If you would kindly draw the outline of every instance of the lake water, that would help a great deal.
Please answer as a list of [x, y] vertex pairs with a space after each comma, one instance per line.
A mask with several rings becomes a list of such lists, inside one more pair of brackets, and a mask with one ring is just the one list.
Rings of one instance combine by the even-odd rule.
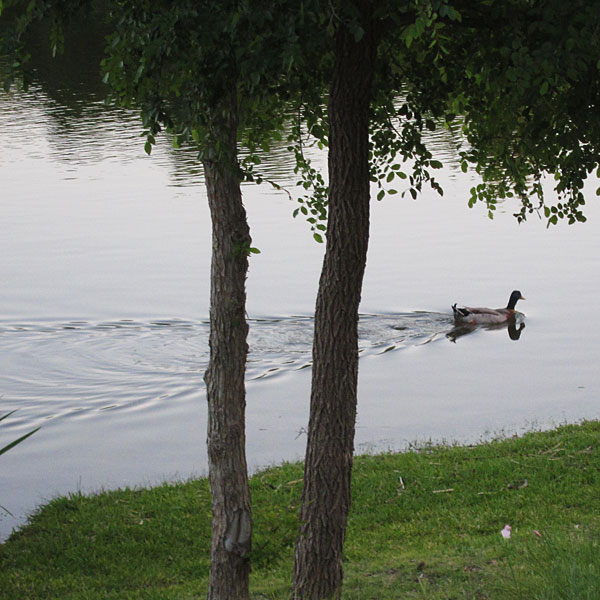
[[[192, 152], [175, 151], [162, 139], [150, 158], [145, 155], [136, 114], [107, 108], [94, 96], [62, 102], [39, 85], [26, 94], [0, 95], [0, 413], [18, 411], [0, 424], [0, 446], [40, 425], [42, 430], [0, 458], [0, 503], [13, 514], [0, 512], [0, 540], [34, 508], [57, 494], [154, 483], [206, 473], [206, 403], [202, 375], [207, 362], [210, 225], [202, 178]], [[427, 189], [416, 202], [398, 195], [373, 204], [372, 233], [362, 304], [360, 380], [356, 446], [358, 452], [403, 448], [411, 443], [432, 440], [470, 442], [493, 436], [599, 417], [600, 370], [598, 366], [600, 267], [600, 212], [595, 201], [596, 182], [589, 183], [586, 225], [546, 227], [537, 218], [518, 226], [508, 205], [490, 222], [483, 207], [467, 208], [468, 190], [475, 180], [449, 165], [439, 174], [446, 193], [442, 199]], [[247, 450], [250, 469], [303, 457], [309, 400], [312, 318], [323, 251], [303, 221], [290, 217], [295, 206], [286, 196], [266, 185], [243, 188], [254, 242], [262, 254], [252, 257], [247, 287], [251, 350], [248, 368]], [[511, 339], [506, 328], [452, 337], [451, 303], [503, 306], [515, 287], [528, 299], [517, 306], [526, 316], [519, 340]], [[291, 185], [288, 159], [281, 152], [267, 162], [272, 178]], [[440, 141], [440, 156], [447, 159], [446, 146]]]

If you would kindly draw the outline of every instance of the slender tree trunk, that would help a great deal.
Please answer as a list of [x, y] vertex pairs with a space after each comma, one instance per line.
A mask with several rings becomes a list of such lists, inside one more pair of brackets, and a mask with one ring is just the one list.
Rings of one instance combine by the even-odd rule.
[[204, 160], [205, 176], [213, 229], [212, 242], [210, 327], [210, 363], [205, 375], [208, 403], [208, 451], [210, 482], [212, 501], [212, 530], [211, 563], [208, 600], [249, 600], [249, 580], [250, 564], [247, 556], [250, 550], [252, 526], [250, 497], [245, 450], [245, 373], [248, 327], [245, 316], [245, 283], [248, 266], [247, 253], [251, 240], [241, 193], [239, 175], [235, 164], [237, 135], [235, 94], [231, 94], [230, 106], [224, 106], [229, 116], [226, 121], [218, 126], [219, 154]]
[[342, 555], [351, 497], [351, 480], [357, 399], [358, 359], [358, 312], [369, 237], [369, 108], [376, 44], [370, 13], [370, 1], [356, 2], [361, 9], [366, 32], [358, 43], [345, 26], [340, 25], [336, 35], [336, 54], [329, 105], [329, 182], [330, 188], [327, 242], [316, 306], [310, 414], [299, 535], [296, 545], [292, 598], [314, 600], [328, 598], [340, 598], [342, 586]]

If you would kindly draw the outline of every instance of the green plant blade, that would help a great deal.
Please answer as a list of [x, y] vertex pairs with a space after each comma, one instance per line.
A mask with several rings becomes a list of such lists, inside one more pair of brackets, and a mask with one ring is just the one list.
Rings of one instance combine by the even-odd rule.
[[1, 455], [9, 450], [26, 439], [32, 435], [40, 429], [40, 427], [37, 428], [22, 436], [21, 437], [0, 449], [0, 455]]
[[17, 409], [14, 410], [4, 415], [0, 416], [0, 421], [1, 421], [7, 418], [16, 412]]

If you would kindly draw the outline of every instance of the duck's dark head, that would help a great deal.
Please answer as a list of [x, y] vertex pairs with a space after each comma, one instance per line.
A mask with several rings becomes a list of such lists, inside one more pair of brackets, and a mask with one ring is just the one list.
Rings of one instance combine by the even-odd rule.
[[519, 300], [525, 300], [525, 297], [523, 297], [520, 291], [516, 290], [511, 293], [507, 307], [507, 309], [514, 310], [517, 302]]

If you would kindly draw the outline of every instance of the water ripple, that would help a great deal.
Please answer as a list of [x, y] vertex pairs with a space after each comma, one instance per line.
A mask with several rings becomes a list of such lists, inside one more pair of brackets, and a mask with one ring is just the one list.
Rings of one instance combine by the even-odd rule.
[[[208, 362], [209, 325], [207, 321], [162, 320], [115, 320], [98, 322], [78, 321], [33, 323], [29, 322], [0, 323], [0, 387], [2, 411], [18, 408], [18, 413], [11, 420], [11, 428], [25, 428], [49, 418], [82, 418], [99, 412], [125, 410], [131, 411], [202, 394], [204, 390], [203, 374]], [[247, 379], [251, 382], [310, 367], [314, 319], [308, 315], [281, 318], [250, 320]], [[442, 336], [448, 325], [449, 316], [433, 313], [361, 315], [359, 329], [361, 354], [376, 354], [403, 347], [425, 343]]]

